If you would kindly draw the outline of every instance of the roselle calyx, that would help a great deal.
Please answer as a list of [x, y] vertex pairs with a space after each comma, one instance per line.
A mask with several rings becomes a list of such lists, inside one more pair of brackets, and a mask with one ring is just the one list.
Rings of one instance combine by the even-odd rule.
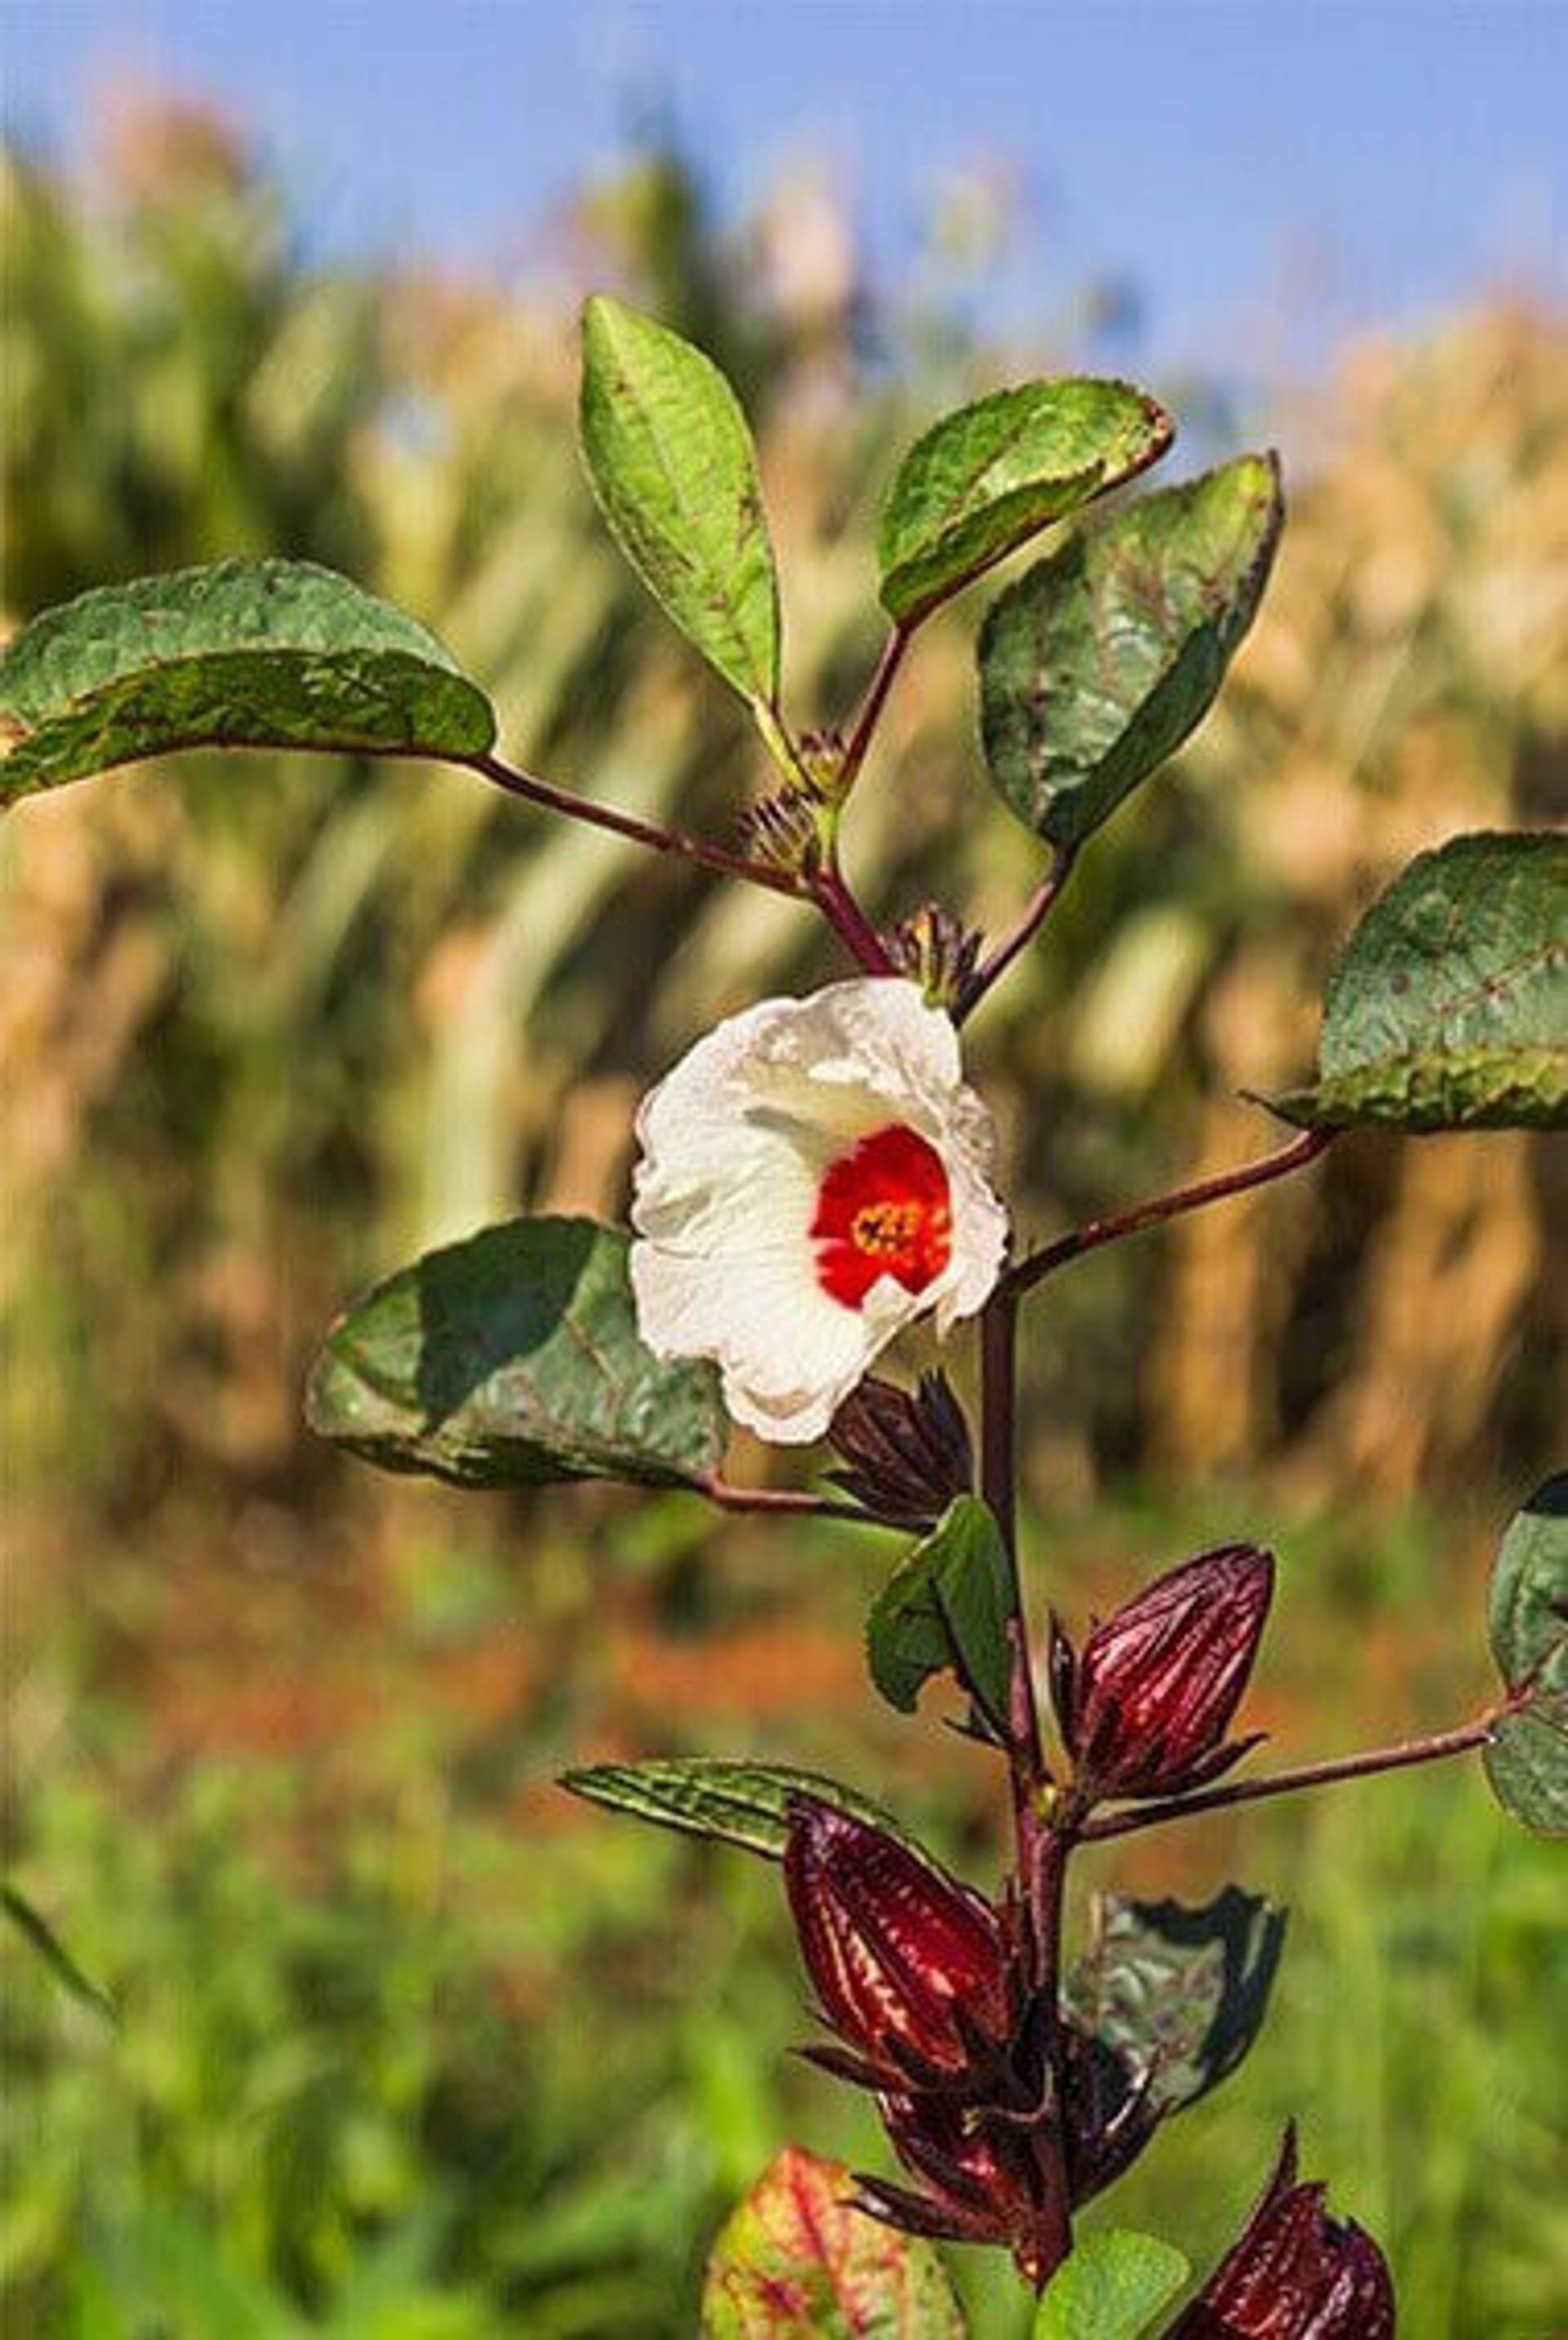
[[938, 2239], [993, 2245], [1009, 2248], [1027, 2280], [1037, 2281], [1047, 2270], [1052, 2235], [1047, 2211], [1051, 2176], [1039, 2134], [1021, 2126], [1003, 2123], [947, 2097], [928, 2095], [883, 2096], [878, 2103], [887, 2133], [906, 2169], [918, 2181], [918, 2190], [862, 2174], [858, 2178], [863, 2207], [901, 2230]]
[[1295, 2126], [1286, 2129], [1278, 2164], [1242, 2236], [1166, 2335], [1166, 2340], [1393, 2340], [1395, 2306], [1391, 2274], [1378, 2245], [1355, 2223], [1328, 2216], [1321, 2184], [1297, 2184]]
[[864, 2207], [896, 2227], [935, 2238], [996, 2245], [1009, 2249], [1025, 2280], [1037, 2284], [1047, 2277], [1059, 2256], [1064, 2223], [1056, 2196], [1065, 2182], [1071, 2208], [1088, 2201], [1127, 2167], [1151, 2136], [1159, 2117], [1117, 2052], [1061, 2018], [1055, 2043], [1059, 2058], [1059, 2089], [1046, 2077], [1043, 2005], [1037, 2001], [1014, 2040], [1005, 2070], [993, 2075], [989, 2091], [974, 2097], [918, 2090], [879, 2096], [878, 2104], [888, 2136], [916, 2188], [861, 2174], [858, 2179]]
[[1249, 1679], [1273, 1593], [1273, 1555], [1253, 1545], [1236, 1544], [1211, 1550], [1165, 1575], [1103, 1621], [1095, 1621], [1081, 1651], [1076, 1652], [1058, 1620], [1053, 1617], [1050, 1663], [1052, 1696], [1063, 1740], [1075, 1766], [1077, 1790], [1083, 1800], [1177, 1796], [1214, 1780], [1256, 1744], [1261, 1734], [1227, 1743], [1226, 1734]]
[[960, 2084], [997, 2063], [1012, 2028], [1011, 1990], [1004, 1937], [996, 1914], [983, 1899], [895, 1837], [841, 1810], [802, 1796], [792, 1803], [784, 1866], [786, 1886], [802, 1956], [825, 2021], [843, 2046], [807, 2049], [812, 2058], [843, 2077], [880, 2090]]
[[966, 1418], [944, 1374], [938, 1371], [923, 1373], [914, 1393], [875, 1375], [868, 1375], [837, 1411], [828, 1433], [832, 1446], [848, 1467], [833, 1475], [835, 1483], [867, 1512], [882, 1520], [919, 1530], [932, 1528], [957, 1497], [972, 1492], [974, 1481], [973, 1450]]

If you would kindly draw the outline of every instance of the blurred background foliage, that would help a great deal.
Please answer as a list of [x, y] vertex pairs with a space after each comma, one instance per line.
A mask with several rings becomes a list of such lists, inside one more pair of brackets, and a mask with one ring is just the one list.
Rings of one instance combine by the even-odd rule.
[[[574, 1810], [548, 1784], [564, 1760], [680, 1745], [817, 1760], [903, 1798], [978, 1875], [995, 1859], [996, 1782], [952, 1740], [868, 1713], [855, 1636], [874, 1555], [858, 1538], [719, 1524], [685, 1497], [458, 1498], [342, 1462], [303, 1435], [297, 1396], [315, 1336], [347, 1294], [422, 1247], [523, 1205], [618, 1213], [638, 1092], [718, 1012], [833, 972], [831, 953], [796, 907], [649, 863], [441, 771], [238, 757], [127, 775], [25, 806], [5, 831], [6, 1666], [8, 1867], [121, 2010], [111, 2030], [6, 1940], [1, 2281], [18, 2330], [85, 2340], [215, 2340], [317, 2331], [372, 2340], [660, 2340], [688, 2333], [705, 2236], [784, 2133], [863, 2157], [878, 2151], [854, 2105], [783, 2057], [802, 2013], [771, 1875]], [[98, 581], [243, 550], [327, 560], [424, 616], [494, 690], [515, 753], [585, 791], [725, 836], [761, 776], [741, 718], [628, 579], [596, 518], [572, 452], [577, 295], [610, 283], [699, 337], [732, 371], [756, 417], [786, 581], [790, 716], [841, 719], [877, 648], [868, 530], [892, 455], [925, 419], [977, 386], [1057, 364], [1136, 367], [1126, 302], [1076, 298], [1027, 346], [995, 347], [967, 322], [996, 191], [956, 195], [903, 305], [873, 297], [831, 192], [801, 177], [740, 222], [716, 222], [679, 154], [639, 149], [544, 224], [516, 282], [314, 258], [297, 211], [225, 119], [144, 94], [76, 169], [21, 151], [5, 160], [3, 411], [8, 621]], [[1293, 511], [1272, 595], [1220, 707], [1174, 769], [1096, 844], [1048, 935], [974, 1030], [1032, 1232], [1242, 1157], [1269, 1134], [1236, 1092], [1285, 1084], [1308, 1058], [1322, 976], [1356, 909], [1404, 858], [1459, 828], [1568, 814], [1568, 331], [1542, 310], [1499, 301], [1405, 342], [1366, 341], [1261, 412], [1232, 413], [1222, 384], [1161, 382], [1199, 455], [1270, 434], [1285, 447]], [[1026, 1358], [1035, 1581], [1072, 1613], [1210, 1538], [1273, 1533], [1286, 1571], [1261, 1718], [1298, 1755], [1444, 1720], [1485, 1696], [1481, 1585], [1498, 1521], [1545, 1471], [1568, 1399], [1568, 1165], [1524, 1137], [1344, 1144], [1312, 1180], [1087, 1263], [1035, 1305]], [[1307, 2160], [1392, 2247], [1417, 2340], [1546, 2340], [1568, 2302], [1564, 2147], [1552, 2097], [1553, 1872], [1467, 1779], [1423, 1776], [1150, 1845], [1106, 1877], [1200, 1895], [1231, 1873], [1297, 1906], [1276, 2020], [1243, 2077], [1155, 2147], [1114, 2208], [1211, 2252], [1239, 2219], [1286, 2111], [1304, 2116]], [[849, 825], [850, 858], [872, 906], [893, 914], [933, 892], [1000, 924], [1034, 880], [1037, 849], [984, 793], [972, 732], [973, 599], [921, 637]], [[980, 2340], [1021, 2332], [1008, 2285], [967, 2266]]]

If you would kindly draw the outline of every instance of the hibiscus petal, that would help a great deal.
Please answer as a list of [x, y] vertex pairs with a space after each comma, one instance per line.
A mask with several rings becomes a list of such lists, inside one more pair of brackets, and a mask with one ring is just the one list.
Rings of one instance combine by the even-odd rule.
[[[935, 1311], [938, 1332], [981, 1307], [998, 1274], [1007, 1241], [1007, 1217], [989, 1184], [995, 1132], [984, 1103], [962, 1082], [958, 1036], [948, 1017], [927, 1006], [918, 987], [899, 978], [859, 978], [829, 987], [807, 998], [765, 1000], [708, 1033], [645, 1098], [636, 1125], [642, 1153], [634, 1175], [632, 1280], [642, 1335], [661, 1357], [704, 1356], [718, 1360], [731, 1415], [769, 1440], [799, 1443], [817, 1437], [886, 1344], [915, 1317]], [[842, 1272], [825, 1277], [819, 1223], [824, 1184], [868, 1140], [902, 1127], [938, 1156], [950, 1195], [951, 1240], [916, 1255], [945, 1262], [917, 1291], [886, 1272], [868, 1284]]]

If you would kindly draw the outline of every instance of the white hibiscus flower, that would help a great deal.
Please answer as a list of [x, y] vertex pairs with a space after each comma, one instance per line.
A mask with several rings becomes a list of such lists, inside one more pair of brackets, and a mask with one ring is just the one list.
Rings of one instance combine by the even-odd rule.
[[990, 1185], [995, 1133], [988, 1109], [962, 1079], [958, 1036], [948, 1016], [928, 1006], [915, 983], [870, 977], [835, 984], [807, 997], [768, 1000], [715, 1027], [646, 1096], [638, 1116], [630, 1274], [642, 1337], [660, 1356], [716, 1358], [730, 1414], [767, 1440], [789, 1443], [815, 1440], [887, 1344], [914, 1318], [933, 1312], [939, 1334], [981, 1308], [996, 1283], [1007, 1243], [1007, 1216]]

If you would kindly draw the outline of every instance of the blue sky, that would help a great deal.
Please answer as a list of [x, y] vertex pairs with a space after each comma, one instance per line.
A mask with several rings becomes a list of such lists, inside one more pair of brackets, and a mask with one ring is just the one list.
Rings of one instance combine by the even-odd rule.
[[721, 195], [741, 201], [804, 154], [824, 155], [853, 198], [873, 264], [888, 277], [908, 264], [934, 186], [944, 175], [989, 159], [1018, 174], [1027, 222], [991, 295], [1001, 314], [1047, 314], [1093, 273], [1125, 273], [1145, 295], [1149, 346], [1167, 359], [1224, 362], [1285, 331], [1298, 353], [1356, 321], [1409, 322], [1499, 276], [1562, 287], [1568, 239], [1568, 0], [0, 0], [7, 119], [66, 148], [94, 90], [126, 69], [218, 94], [254, 124], [304, 191], [314, 232], [328, 243], [504, 257], [539, 210], [617, 152], [638, 100], [662, 100]]

